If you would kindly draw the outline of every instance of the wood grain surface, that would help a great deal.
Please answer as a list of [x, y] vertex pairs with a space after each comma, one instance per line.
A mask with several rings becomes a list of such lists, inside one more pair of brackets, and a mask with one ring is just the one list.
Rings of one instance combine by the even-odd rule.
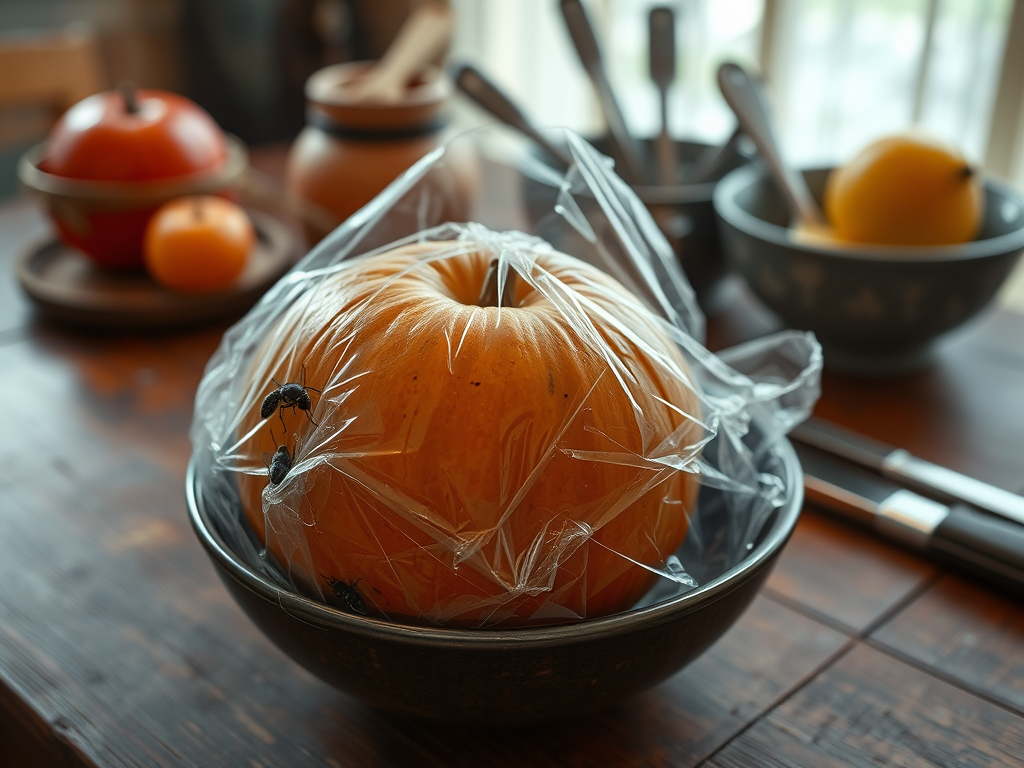
[[[0, 205], [0, 551], [0, 767], [34, 766], [282, 766], [766, 766], [1024, 766], [1024, 607], [827, 515], [807, 510], [765, 589], [732, 629], [695, 663], [651, 691], [591, 717], [531, 729], [493, 730], [441, 726], [376, 712], [315, 679], [283, 655], [249, 622], [225, 591], [188, 525], [183, 489], [193, 397], [205, 364], [226, 326], [182, 334], [149, 336], [83, 334], [37, 322], [14, 283], [11, 266], [19, 249], [47, 230], [33, 203]], [[818, 414], [1015, 491], [1024, 486], [1024, 316], [994, 310], [944, 344], [937, 367], [927, 373], [889, 381], [826, 376]], [[711, 325], [711, 342], [719, 348], [773, 328], [773, 318], [745, 301], [741, 289], [733, 309]]]
[[802, 518], [784, 557], [771, 576], [765, 588], [773, 595], [814, 614], [817, 619], [838, 626], [848, 632], [862, 632], [921, 590], [936, 575], [936, 568], [916, 555], [845, 522], [832, 519], [814, 510], [805, 509]]
[[995, 701], [1024, 715], [1024, 612], [1010, 599], [953, 575], [945, 575], [903, 611], [878, 628], [871, 636], [881, 648], [891, 650], [961, 686]]
[[880, 765], [953, 766], [960, 768], [980, 768], [996, 765], [1019, 765], [1024, 753], [1024, 725], [1019, 714], [1000, 707], [864, 645], [858, 645], [801, 690], [727, 746], [707, 764], [715, 768], [746, 768], [752, 766], [853, 766], [857, 768], [873, 768]]

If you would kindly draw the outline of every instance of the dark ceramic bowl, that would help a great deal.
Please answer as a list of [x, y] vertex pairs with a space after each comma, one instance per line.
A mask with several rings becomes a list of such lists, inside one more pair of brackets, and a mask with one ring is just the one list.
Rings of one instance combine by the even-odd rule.
[[[648, 604], [613, 616], [553, 627], [499, 631], [412, 626], [348, 614], [278, 586], [249, 566], [232, 550], [207, 509], [194, 467], [190, 466], [185, 487], [192, 524], [225, 585], [254, 623], [290, 657], [321, 679], [377, 708], [439, 720], [477, 724], [506, 725], [555, 720], [601, 708], [659, 683], [700, 655], [733, 624], [755, 596], [794, 528], [802, 505], [802, 474], [792, 446], [783, 438], [761, 454], [762, 468], [768, 467], [785, 481], [790, 501], [771, 512], [748, 555], [737, 565], [720, 564], [714, 557], [703, 558], [700, 569], [687, 566], [702, 586], [663, 600], [649, 595]], [[726, 538], [726, 518], [719, 491], [703, 488], [691, 531], [700, 527], [707, 542]]]
[[[728, 262], [723, 252], [713, 204], [713, 194], [718, 178], [699, 184], [678, 184], [669, 186], [637, 185], [632, 188], [648, 209], [673, 248], [704, 312], [712, 315], [722, 308], [725, 300], [724, 281], [729, 272]], [[558, 189], [539, 181], [532, 183], [528, 177], [524, 192], [527, 212], [538, 235], [545, 237], [541, 219], [550, 214], [555, 205]], [[714, 151], [715, 146], [691, 141], [675, 141], [679, 176], [684, 179], [686, 174], [705, 153]], [[746, 164], [750, 157], [744, 150], [731, 151], [723, 162], [720, 175]], [[606, 140], [588, 139], [597, 150], [608, 155], [610, 148]], [[646, 140], [640, 143], [646, 159], [651, 159], [653, 142]], [[572, 244], [552, 242], [555, 247], [567, 253], [574, 253]]]
[[[972, 318], [992, 301], [1024, 248], [1024, 198], [1012, 188], [991, 179], [985, 181], [985, 217], [976, 240], [964, 244], [920, 247], [838, 245], [794, 242], [786, 225], [789, 219], [781, 194], [759, 166], [749, 165], [728, 174], [717, 187], [713, 198], [730, 264], [746, 279], [754, 293], [790, 327], [814, 332], [822, 344], [826, 369], [873, 375], [902, 373], [925, 367], [932, 359], [938, 338]], [[820, 201], [830, 168], [803, 172], [813, 195]]]

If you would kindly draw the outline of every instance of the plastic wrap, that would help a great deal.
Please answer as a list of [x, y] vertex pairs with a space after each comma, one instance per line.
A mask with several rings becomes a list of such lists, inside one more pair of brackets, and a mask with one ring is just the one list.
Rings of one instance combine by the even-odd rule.
[[[192, 433], [198, 489], [232, 549], [280, 584], [351, 612], [400, 621], [479, 627], [528, 625], [593, 618], [692, 588], [743, 560], [772, 512], [793, 492], [764, 458], [774, 440], [807, 415], [818, 394], [821, 351], [811, 334], [783, 333], [716, 356], [702, 347], [703, 318], [673, 253], [643, 205], [614, 173], [611, 162], [573, 133], [564, 134], [575, 163], [567, 170], [552, 169], [496, 128], [461, 136], [427, 156], [323, 241], [226, 334], [199, 387]], [[704, 533], [695, 507], [726, 516], [712, 540]]]

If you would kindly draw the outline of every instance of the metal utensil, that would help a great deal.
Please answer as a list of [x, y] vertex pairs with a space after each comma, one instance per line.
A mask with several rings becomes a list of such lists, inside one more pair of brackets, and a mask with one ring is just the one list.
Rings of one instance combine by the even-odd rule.
[[535, 142], [551, 155], [566, 165], [571, 165], [573, 161], [570, 155], [562, 149], [554, 145], [535, 128], [510, 98], [472, 65], [461, 65], [455, 69], [454, 77], [455, 85], [478, 105], [502, 122], [516, 129]]
[[739, 143], [743, 136], [742, 128], [737, 126], [725, 143], [718, 147], [712, 148], [706, 151], [699, 157], [690, 174], [685, 180], [687, 184], [702, 184], [716, 179], [722, 174], [733, 155], [737, 152]]
[[659, 89], [660, 117], [660, 130], [655, 140], [657, 180], [662, 186], [675, 184], [677, 164], [675, 148], [668, 129], [668, 94], [675, 77], [676, 62], [675, 47], [675, 15], [671, 8], [663, 6], [652, 8], [649, 15], [649, 59], [650, 77]]
[[599, 45], [585, 10], [580, 0], [561, 0], [560, 7], [569, 32], [582, 64], [593, 85], [609, 130], [609, 139], [620, 166], [620, 174], [629, 184], [638, 184], [643, 182], [643, 164], [638, 144], [629, 132], [605, 71]]
[[960, 503], [945, 504], [918, 494], [835, 455], [798, 442], [795, 447], [803, 468], [806, 500], [868, 526], [882, 535], [1020, 593], [1024, 588], [1024, 526]]
[[799, 442], [830, 453], [882, 474], [896, 481], [943, 501], [968, 504], [1021, 525], [1024, 532], [1024, 497], [919, 458], [902, 449], [896, 448], [830, 423], [811, 418], [793, 429], [790, 437]]
[[820, 230], [827, 227], [824, 215], [808, 189], [803, 177], [784, 164], [774, 134], [760, 83], [743, 68], [733, 63], [725, 63], [719, 68], [718, 75], [719, 86], [726, 101], [736, 115], [741, 128], [754, 143], [771, 176], [780, 187], [796, 226], [812, 230]]

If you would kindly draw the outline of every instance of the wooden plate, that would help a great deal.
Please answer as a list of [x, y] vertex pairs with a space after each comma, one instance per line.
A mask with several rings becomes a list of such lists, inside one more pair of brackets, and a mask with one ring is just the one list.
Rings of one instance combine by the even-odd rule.
[[256, 230], [257, 241], [244, 272], [228, 291], [198, 295], [176, 293], [156, 284], [143, 272], [118, 273], [97, 268], [86, 256], [56, 240], [41, 243], [27, 250], [18, 261], [17, 274], [23, 289], [45, 317], [77, 327], [117, 330], [168, 330], [240, 316], [278, 279], [293, 265], [298, 256], [299, 243], [286, 225], [263, 212], [249, 211]]

